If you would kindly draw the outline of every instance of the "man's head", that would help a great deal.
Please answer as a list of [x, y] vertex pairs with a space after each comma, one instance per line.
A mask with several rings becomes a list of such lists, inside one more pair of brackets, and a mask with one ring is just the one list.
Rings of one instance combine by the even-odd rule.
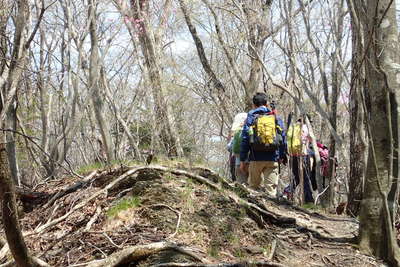
[[260, 92], [256, 93], [253, 97], [253, 103], [255, 107], [265, 106], [267, 103], [267, 95], [265, 93]]

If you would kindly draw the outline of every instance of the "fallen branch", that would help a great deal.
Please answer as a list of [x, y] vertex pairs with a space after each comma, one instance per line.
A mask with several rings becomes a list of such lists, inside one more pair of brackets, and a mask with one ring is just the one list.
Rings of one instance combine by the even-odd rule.
[[122, 247], [116, 244], [107, 234], [103, 232], [103, 236], [105, 236], [108, 241], [113, 245], [118, 248], [121, 249]]
[[98, 206], [95, 213], [89, 221], [86, 226], [84, 231], [86, 232], [90, 230], [92, 226], [96, 221], [100, 215], [102, 210], [100, 206]]
[[122, 181], [127, 177], [134, 174], [139, 171], [149, 169], [148, 167], [137, 167], [139, 168], [134, 168], [127, 171], [122, 175], [117, 178], [110, 183], [104, 188], [96, 192], [89, 197], [79, 203], [75, 206], [68, 212], [62, 216], [47, 223], [41, 226], [36, 228], [32, 233], [33, 234], [37, 234], [41, 233], [48, 228], [57, 224], [64, 220], [76, 211], [87, 205], [90, 201], [96, 198], [100, 195], [103, 194], [107, 194], [108, 190], [112, 189], [115, 185]]
[[80, 181], [79, 181], [73, 185], [63, 190], [56, 193], [43, 207], [45, 209], [52, 205], [56, 200], [68, 194], [76, 191], [84, 186], [94, 178], [92, 177], [95, 177], [97, 173], [97, 171], [93, 171], [93, 172]]
[[130, 247], [117, 252], [113, 254], [104, 260], [100, 261], [97, 261], [87, 265], [89, 267], [100, 267], [104, 266], [111, 267], [138, 261], [142, 260], [153, 254], [166, 250], [174, 250], [182, 254], [187, 255], [198, 261], [203, 262], [199, 257], [188, 251], [174, 244], [165, 242], [160, 242], [156, 243], [152, 243], [147, 245], [142, 245]]
[[271, 245], [271, 250], [269, 254], [267, 259], [270, 261], [272, 260], [275, 254], [277, 245], [277, 241], [275, 240], [274, 239]]
[[80, 209], [86, 205], [92, 200], [96, 198], [102, 194], [107, 194], [108, 190], [109, 190], [129, 176], [133, 175], [142, 170], [157, 170], [166, 172], [170, 172], [176, 174], [185, 175], [196, 179], [212, 187], [217, 190], [220, 190], [220, 188], [205, 178], [198, 175], [195, 175], [185, 171], [179, 170], [172, 170], [168, 168], [160, 166], [146, 166], [144, 167], [139, 167], [130, 169], [115, 179], [104, 188], [96, 192], [86, 199], [82, 201], [72, 208], [67, 213], [62, 216], [47, 223], [36, 228], [31, 234], [37, 234], [41, 233], [48, 228], [53, 226], [63, 221], [76, 211]]

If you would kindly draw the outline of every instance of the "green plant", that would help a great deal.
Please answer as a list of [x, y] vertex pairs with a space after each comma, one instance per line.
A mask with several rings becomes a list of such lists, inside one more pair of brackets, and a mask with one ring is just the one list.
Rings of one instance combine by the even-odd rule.
[[141, 201], [139, 197], [135, 196], [136, 197], [132, 197], [120, 200], [117, 204], [110, 208], [107, 212], [107, 216], [110, 217], [114, 217], [120, 212], [127, 209], [139, 207], [141, 205]]
[[243, 259], [245, 257], [245, 253], [239, 248], [235, 248], [234, 250], [234, 254], [232, 254], [236, 257]]
[[169, 181], [173, 180], [173, 175], [171, 174], [166, 174], [164, 177], [165, 179]]
[[233, 232], [229, 232], [226, 234], [226, 238], [229, 243], [235, 245], [240, 243], [240, 240], [238, 236], [234, 234], [236, 233]]
[[271, 244], [269, 244], [263, 247], [262, 248], [262, 252], [264, 256], [270, 255], [269, 254], [271, 250]]
[[212, 257], [217, 258], [219, 257], [219, 253], [218, 255], [220, 249], [218, 245], [214, 244], [212, 244], [208, 250], [208, 254]]
[[182, 198], [184, 202], [184, 204], [183, 206], [190, 211], [194, 209], [193, 200], [192, 196], [194, 189], [192, 184], [188, 183], [187, 183], [185, 188], [183, 192], [182, 193]]
[[302, 208], [312, 210], [318, 210], [319, 208], [318, 206], [313, 204], [314, 203], [307, 203], [305, 204], [304, 205], [303, 203]]
[[235, 209], [231, 210], [228, 212], [227, 213], [231, 216], [236, 219], [240, 219], [244, 217], [246, 214], [246, 210], [243, 208], [239, 208], [241, 209]]

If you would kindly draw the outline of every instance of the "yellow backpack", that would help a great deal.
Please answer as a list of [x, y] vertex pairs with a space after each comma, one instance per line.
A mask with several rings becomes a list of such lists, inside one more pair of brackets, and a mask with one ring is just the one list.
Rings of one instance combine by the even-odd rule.
[[274, 114], [262, 114], [257, 116], [253, 125], [251, 126], [249, 136], [250, 134], [250, 145], [254, 151], [272, 151], [277, 150], [282, 143], [283, 139], [281, 134], [282, 130], [276, 122], [276, 118]]
[[302, 144], [301, 137], [302, 133], [301, 124], [297, 123], [290, 125], [287, 132], [287, 141], [288, 153], [291, 155], [298, 155], [302, 153]]

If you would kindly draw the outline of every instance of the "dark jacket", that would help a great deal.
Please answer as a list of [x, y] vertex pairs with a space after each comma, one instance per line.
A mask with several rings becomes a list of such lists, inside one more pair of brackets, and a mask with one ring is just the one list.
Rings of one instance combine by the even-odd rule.
[[[243, 161], [249, 160], [252, 161], [277, 161], [284, 157], [286, 146], [286, 134], [284, 130], [283, 130], [282, 134], [284, 143], [280, 148], [275, 151], [270, 152], [254, 151], [251, 149], [249, 139], [249, 131], [250, 127], [254, 122], [257, 114], [261, 114], [271, 112], [267, 107], [262, 106], [255, 109], [251, 110], [248, 114], [245, 124], [242, 131], [242, 138], [240, 154], [240, 160]], [[281, 128], [281, 129], [285, 129], [283, 121], [277, 116], [277, 120], [278, 124]]]

